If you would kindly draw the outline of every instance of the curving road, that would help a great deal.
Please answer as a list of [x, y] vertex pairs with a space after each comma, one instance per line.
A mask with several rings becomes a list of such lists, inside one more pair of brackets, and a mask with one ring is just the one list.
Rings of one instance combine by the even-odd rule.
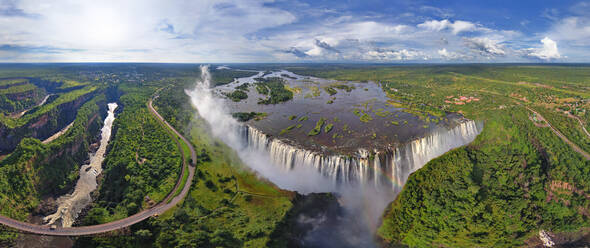
[[566, 143], [575, 151], [581, 155], [587, 160], [590, 160], [590, 154], [589, 154], [578, 146], [572, 142], [564, 135], [550, 124], [543, 116], [536, 111], [532, 109], [527, 106], [525, 106], [526, 109], [534, 113], [535, 114], [547, 123], [548, 127], [560, 138]]
[[[182, 156], [183, 166], [177, 182], [173, 190], [169, 193], [167, 197], [158, 204], [148, 209], [142, 211], [136, 214], [123, 219], [107, 223], [97, 225], [63, 228], [57, 228], [52, 231], [48, 225], [39, 225], [20, 221], [0, 216], [0, 224], [8, 226], [24, 232], [43, 235], [58, 236], [76, 236], [97, 234], [116, 230], [127, 227], [142, 221], [152, 216], [161, 214], [172, 208], [184, 198], [188, 194], [195, 171], [194, 164], [188, 165], [184, 156], [185, 156], [179, 140], [175, 137], [174, 139]], [[195, 150], [191, 143], [168, 123], [152, 106], [152, 100], [158, 97], [157, 93], [147, 104], [150, 111], [159, 121], [163, 125], [176, 134], [189, 147], [193, 164], [197, 159]], [[186, 168], [189, 170], [189, 176], [184, 185], [180, 185]], [[175, 193], [179, 187], [183, 187], [181, 193], [174, 197]]]

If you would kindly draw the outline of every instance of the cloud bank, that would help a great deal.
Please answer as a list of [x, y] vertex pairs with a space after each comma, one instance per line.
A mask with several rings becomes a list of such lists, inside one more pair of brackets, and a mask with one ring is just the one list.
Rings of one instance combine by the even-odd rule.
[[[307, 62], [311, 61], [368, 62], [438, 62], [442, 61], [469, 62], [587, 61], [590, 54], [590, 12], [590, 3], [582, 2], [571, 5], [535, 6], [506, 17], [494, 16], [487, 19], [480, 8], [464, 13], [444, 6], [432, 6], [411, 2], [377, 1], [371, 4], [362, 2], [312, 1], [235, 0], [231, 1], [206, 0], [188, 1], [178, 0], [80, 1], [0, 0], [0, 61], [9, 62], [100, 62], [104, 61], [125, 62], [131, 61], [146, 62]], [[468, 6], [460, 0], [452, 0], [447, 6]]]

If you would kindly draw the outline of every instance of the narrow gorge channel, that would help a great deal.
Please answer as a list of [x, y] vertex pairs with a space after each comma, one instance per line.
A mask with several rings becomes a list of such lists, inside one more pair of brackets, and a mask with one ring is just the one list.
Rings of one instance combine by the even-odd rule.
[[115, 110], [118, 106], [117, 103], [108, 103], [108, 113], [101, 131], [101, 135], [100, 144], [96, 152], [90, 155], [90, 163], [82, 166], [79, 171], [79, 178], [77, 182], [73, 193], [62, 196], [56, 200], [58, 207], [55, 213], [45, 217], [43, 219], [46, 224], [51, 225], [60, 222], [62, 227], [71, 227], [80, 213], [92, 200], [90, 193], [97, 189], [97, 184], [96, 177], [102, 172], [102, 162], [103, 162], [107, 147], [111, 137], [112, 126], [115, 119]]
[[420, 138], [393, 146], [383, 151], [375, 151], [359, 148], [355, 154], [325, 154], [320, 151], [311, 151], [267, 134], [249, 125], [240, 123], [232, 118], [223, 100], [215, 94], [211, 86], [208, 67], [202, 66], [202, 79], [197, 82], [194, 89], [186, 91], [200, 116], [210, 124], [214, 136], [220, 139], [236, 151], [242, 160], [251, 168], [283, 189], [297, 191], [302, 194], [321, 192], [335, 192], [345, 214], [332, 220], [327, 216], [298, 216], [297, 221], [313, 226], [301, 242], [304, 246], [315, 247], [376, 247], [373, 237], [381, 216], [387, 204], [394, 200], [411, 173], [419, 169], [432, 159], [437, 157], [452, 149], [465, 145], [473, 141], [483, 128], [483, 122], [462, 119], [450, 128], [441, 127]]

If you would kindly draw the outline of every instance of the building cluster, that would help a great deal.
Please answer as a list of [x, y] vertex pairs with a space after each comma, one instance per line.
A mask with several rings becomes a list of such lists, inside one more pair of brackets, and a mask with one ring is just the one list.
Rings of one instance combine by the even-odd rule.
[[141, 73], [133, 72], [123, 72], [119, 73], [115, 72], [107, 72], [99, 70], [94, 71], [82, 71], [77, 74], [82, 79], [98, 82], [109, 82], [113, 83], [126, 82], [137, 82], [141, 83], [145, 82], [148, 78], [147, 76]]
[[450, 96], [446, 96], [446, 100], [443, 102], [450, 104], [460, 105], [464, 105], [467, 103], [475, 102], [480, 101], [480, 99], [472, 96], [466, 97], [468, 96], [461, 96], [455, 97], [452, 95]]
[[574, 101], [570, 102], [566, 102], [559, 106], [558, 109], [564, 112], [564, 114], [569, 114], [579, 116], [583, 116], [586, 114], [586, 110], [585, 106], [587, 105], [588, 101], [588, 99], [584, 99], [582, 100]]

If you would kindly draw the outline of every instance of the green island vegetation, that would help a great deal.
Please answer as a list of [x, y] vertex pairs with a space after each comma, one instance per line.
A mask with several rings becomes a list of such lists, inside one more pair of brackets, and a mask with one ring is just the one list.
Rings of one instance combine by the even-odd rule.
[[301, 93], [302, 89], [303, 88], [297, 87], [292, 87], [287, 84], [284, 85], [284, 86], [286, 90], [290, 91], [294, 94], [298, 94]]
[[244, 83], [240, 85], [236, 87], [235, 86], [235, 90], [231, 92], [224, 92], [223, 94], [230, 99], [235, 102], [239, 102], [244, 99], [246, 99], [249, 97], [248, 96], [247, 92], [249, 92], [250, 83]]
[[236, 90], [235, 90], [230, 93], [224, 93], [224, 95], [230, 99], [235, 102], [239, 102], [244, 99], [248, 99], [248, 95], [245, 91], [238, 89]]
[[371, 121], [374, 119], [367, 113], [362, 113], [362, 114], [359, 119], [361, 122], [365, 122], [366, 123]]
[[320, 117], [320, 118], [316, 123], [315, 127], [311, 130], [308, 132], [308, 136], [314, 136], [320, 134], [324, 125], [326, 121], [326, 119], [322, 117]]
[[249, 71], [245, 71], [229, 69], [222, 69], [210, 68], [211, 75], [212, 79], [216, 86], [218, 85], [222, 85], [227, 84], [233, 82], [235, 78], [249, 77], [258, 74], [257, 72]]
[[236, 119], [241, 122], [246, 122], [253, 119], [256, 121], [258, 121], [264, 119], [267, 115], [268, 117], [268, 113], [252, 112], [235, 112], [237, 113], [232, 113], [232, 116]]
[[[125, 70], [111, 68], [107, 66], [90, 69], [88, 77], [97, 80], [90, 83], [72, 87], [61, 93], [60, 97], [71, 92], [92, 89], [92, 94], [77, 95], [91, 97], [77, 109], [73, 126], [57, 139], [45, 144], [34, 138], [23, 138], [15, 149], [0, 160], [0, 214], [20, 220], [27, 220], [47, 196], [60, 196], [70, 191], [78, 177], [79, 166], [87, 159], [90, 144], [97, 141], [108, 102], [117, 102], [119, 106], [113, 126], [113, 135], [108, 146], [98, 189], [88, 210], [79, 217], [77, 224], [88, 225], [104, 223], [129, 216], [162, 200], [173, 188], [180, 175], [183, 183], [188, 179], [188, 174], [179, 175], [182, 164], [180, 152], [190, 161], [189, 148], [182, 143], [182, 151], [178, 151], [174, 140], [180, 138], [159, 123], [148, 110], [147, 103], [157, 89], [162, 89], [153, 105], [166, 120], [189, 139], [198, 152], [197, 169], [189, 195], [176, 207], [165, 213], [109, 235], [86, 236], [73, 239], [76, 247], [184, 247], [188, 246], [209, 247], [286, 247], [286, 239], [272, 238], [286, 235], [290, 230], [295, 203], [303, 197], [294, 192], [284, 191], [258, 177], [243, 165], [235, 153], [220, 141], [211, 137], [208, 125], [201, 118], [194, 118], [196, 113], [184, 91], [194, 80], [193, 68], [186, 67], [186, 73], [182, 68], [174, 73], [179, 77], [159, 77], [157, 72], [141, 77], [111, 82], [101, 81], [103, 73], [111, 70], [121, 74], [114, 75], [129, 75]], [[0, 225], [0, 246], [12, 246], [20, 234]], [[267, 113], [243, 113], [246, 118], [264, 118]], [[150, 72], [159, 68], [143, 71], [142, 67], [137, 67], [138, 73]], [[84, 76], [75, 80], [83, 82]], [[180, 189], [172, 193], [178, 196]], [[54, 70], [44, 70], [45, 74]], [[106, 78], [119, 78], [111, 75]], [[61, 105], [50, 105], [55, 108]]]
[[325, 133], [329, 133], [333, 128], [334, 124], [332, 123], [328, 123], [330, 124], [326, 124], [325, 128], [324, 126], [324, 131]]
[[258, 93], [264, 95], [268, 95], [270, 90], [269, 89], [266, 85], [262, 84], [255, 83], [255, 87]]
[[373, 110], [373, 104], [376, 99], [370, 99], [352, 109], [353, 114], [357, 116], [361, 122], [367, 123], [373, 120], [373, 115], [372, 117], [371, 112], [374, 112], [376, 116], [386, 117], [390, 115], [390, 113], [389, 112], [384, 110], [384, 109]]
[[385, 110], [381, 108], [378, 109], [373, 111], [375, 114], [376, 115], [382, 117], [386, 117], [392, 114], [391, 113], [391, 112]]
[[297, 116], [296, 115], [292, 115], [288, 117], [289, 120], [293, 120], [297, 118]]
[[289, 101], [289, 100], [293, 99], [293, 91], [286, 88], [285, 80], [279, 77], [272, 77], [268, 78], [256, 78], [256, 88], [259, 94], [266, 95], [269, 97], [265, 99], [260, 98], [257, 104], [266, 104], [264, 105], [273, 104], [277, 104], [283, 102]]
[[286, 134], [287, 133], [293, 129], [296, 128], [297, 125], [293, 124], [295, 125], [291, 125], [284, 129], [283, 128], [279, 134], [280, 135]]
[[305, 95], [304, 98], [312, 98], [319, 97], [321, 93], [320, 88], [317, 86], [313, 85], [308, 87], [310, 92]]
[[355, 89], [357, 88], [353, 85], [352, 86], [342, 82], [338, 82], [340, 83], [331, 84], [330, 87], [338, 89], [345, 90], [346, 92], [350, 92]]
[[235, 89], [240, 90], [247, 92], [249, 91], [250, 83], [244, 83], [236, 87], [235, 88]]
[[295, 73], [338, 80], [378, 82], [389, 95], [391, 104], [432, 123], [441, 119], [445, 112], [458, 112], [471, 119], [486, 122], [483, 131], [472, 144], [455, 149], [431, 161], [410, 176], [402, 191], [385, 212], [378, 234], [386, 245], [418, 247], [504, 247], [525, 246], [525, 242], [538, 236], [539, 230], [546, 230], [556, 235], [583, 235], [590, 224], [590, 194], [590, 161], [543, 123], [532, 119], [538, 117], [531, 110], [537, 111], [557, 130], [588, 154], [587, 136], [582, 127], [589, 128], [590, 115], [586, 115], [590, 94], [587, 87], [590, 69], [584, 65], [550, 66], [528, 65], [469, 65], [449, 66], [413, 66], [364, 68], [300, 69], [293, 68]]
[[[326, 86], [323, 87], [324, 91], [330, 95], [331, 97], [339, 92], [335, 89], [338, 89], [343, 90], [347, 92], [350, 92], [357, 87], [348, 85], [346, 83], [340, 82], [336, 82], [338, 83], [331, 83], [330, 85]], [[318, 95], [319, 97], [319, 92]]]
[[[61, 67], [44, 65], [24, 66], [0, 70], [0, 124], [6, 130], [28, 127], [44, 116], [57, 117], [66, 111], [73, 120], [73, 126], [58, 138], [46, 144], [22, 131], [18, 137], [18, 145], [0, 158], [0, 214], [20, 220], [29, 220], [31, 214], [44, 215], [37, 210], [44, 199], [71, 192], [81, 164], [87, 159], [91, 144], [97, 141], [108, 102], [118, 102], [119, 106], [96, 199], [78, 221], [80, 225], [96, 224], [126, 217], [163, 199], [173, 188], [178, 176], [187, 181], [188, 175], [179, 175], [182, 166], [181, 153], [188, 154], [188, 146], [177, 151], [173, 135], [150, 114], [146, 104], [156, 90], [165, 87], [153, 105], [165, 119], [191, 141], [198, 152], [197, 169], [189, 195], [176, 207], [161, 215], [108, 235], [86, 236], [74, 239], [77, 247], [286, 247], [284, 236], [300, 195], [279, 189], [246, 168], [232, 150], [210, 135], [207, 124], [200, 118], [194, 118], [196, 113], [184, 91], [196, 77], [194, 65], [177, 65], [179, 69], [162, 69], [155, 65], [118, 65]], [[471, 144], [457, 148], [431, 161], [410, 176], [401, 192], [385, 211], [376, 234], [385, 246], [434, 247], [504, 247], [525, 246], [543, 230], [566, 237], [586, 234], [590, 224], [590, 136], [586, 131], [590, 126], [590, 92], [588, 88], [589, 67], [582, 65], [474, 65], [346, 66], [328, 65], [321, 67], [284, 67], [298, 74], [339, 80], [378, 83], [387, 94], [391, 105], [419, 117], [426, 125], [446, 121], [447, 113], [459, 113], [470, 119], [485, 122], [484, 130]], [[307, 135], [312, 136], [331, 132], [334, 141], [352, 133], [345, 122], [336, 127], [321, 117]], [[390, 112], [374, 108], [368, 103], [353, 110], [361, 121], [392, 116]], [[276, 83], [256, 82], [257, 92], [265, 91], [269, 101], [275, 91], [293, 96], [294, 92]], [[12, 247], [19, 233], [0, 225], [0, 246]], [[286, 131], [301, 128], [309, 116], [288, 116], [293, 124]], [[265, 113], [234, 113], [241, 122], [264, 117]], [[49, 92], [56, 95], [45, 104], [35, 107]], [[47, 118], [52, 127], [62, 127], [68, 124]], [[18, 119], [9, 115], [24, 109], [28, 112]], [[391, 125], [409, 124], [405, 119], [390, 120]], [[234, 78], [227, 69], [226, 79]], [[380, 138], [376, 132], [370, 138]]]
[[[76, 246], [95, 247], [184, 247], [190, 246], [203, 247], [284, 247], [286, 241], [272, 237], [283, 235], [287, 220], [294, 205], [295, 193], [281, 190], [269, 183], [259, 180], [255, 174], [246, 169], [235, 153], [221, 142], [211, 137], [203, 120], [199, 118], [191, 118], [196, 112], [189, 103], [188, 96], [182, 94], [183, 85], [165, 90], [154, 104], [167, 120], [175, 119], [174, 125], [177, 130], [184, 130], [184, 136], [188, 137], [198, 152], [197, 170], [189, 194], [179, 205], [158, 217], [133, 225], [128, 232], [134, 235], [127, 235], [82, 237], [76, 240]], [[175, 94], [167, 94], [171, 90]]]
[[327, 93], [331, 96], [332, 96], [338, 93], [334, 88], [330, 87], [325, 87], [324, 89], [326, 92]]
[[373, 120], [373, 117], [363, 109], [359, 109], [355, 108], [354, 110], [353, 108], [353, 113], [357, 116], [358, 116], [360, 121], [365, 123], [369, 122]]

